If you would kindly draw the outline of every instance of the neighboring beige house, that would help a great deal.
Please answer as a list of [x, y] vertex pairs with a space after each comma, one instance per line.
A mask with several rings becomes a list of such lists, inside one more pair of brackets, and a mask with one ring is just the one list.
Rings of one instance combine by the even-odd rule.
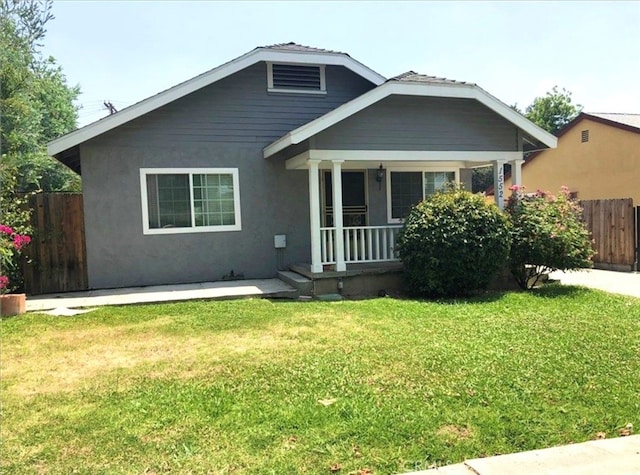
[[[582, 200], [632, 198], [636, 206], [640, 205], [640, 114], [596, 113], [582, 113], [558, 133], [558, 147], [535, 152], [526, 160], [522, 167], [522, 183], [530, 193], [537, 190], [547, 191], [556, 194], [564, 184]], [[505, 190], [511, 186], [511, 176], [505, 179]]]

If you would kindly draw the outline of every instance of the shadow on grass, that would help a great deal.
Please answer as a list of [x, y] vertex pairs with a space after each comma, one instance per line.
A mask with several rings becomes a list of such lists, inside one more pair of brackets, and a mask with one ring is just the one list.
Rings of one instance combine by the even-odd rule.
[[589, 289], [583, 287], [571, 285], [563, 285], [558, 282], [550, 282], [539, 288], [533, 289], [529, 291], [530, 295], [540, 298], [550, 299], [557, 298], [572, 297], [589, 292]]

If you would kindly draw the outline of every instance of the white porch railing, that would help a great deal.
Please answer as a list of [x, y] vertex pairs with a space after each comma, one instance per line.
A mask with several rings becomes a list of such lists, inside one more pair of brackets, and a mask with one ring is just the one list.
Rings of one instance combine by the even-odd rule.
[[[344, 255], [345, 263], [358, 263], [392, 261], [398, 260], [395, 250], [397, 236], [403, 225], [389, 225], [385, 226], [367, 226], [347, 227], [343, 228]], [[320, 227], [321, 237], [321, 261], [323, 265], [336, 263], [336, 252], [335, 248], [336, 236], [336, 229], [332, 227]]]

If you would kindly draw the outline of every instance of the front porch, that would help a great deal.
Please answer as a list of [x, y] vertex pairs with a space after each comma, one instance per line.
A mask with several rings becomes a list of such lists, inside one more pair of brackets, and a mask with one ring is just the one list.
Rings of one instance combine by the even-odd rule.
[[[263, 152], [264, 158], [285, 161], [286, 170], [308, 170], [311, 262], [308, 270], [316, 275], [326, 271], [345, 272], [356, 264], [397, 262], [396, 240], [403, 221], [412, 206], [443, 187], [448, 182], [464, 183], [470, 191], [472, 168], [493, 165], [495, 200], [498, 207], [503, 208], [505, 198], [504, 165], [510, 162], [513, 184], [521, 185], [521, 169], [525, 152], [557, 146], [557, 139], [475, 85], [411, 73], [394, 78], [322, 116], [288, 133], [266, 147]], [[365, 203], [347, 203], [342, 180], [346, 171], [360, 171], [365, 173]], [[347, 209], [361, 209], [361, 222], [345, 221]], [[329, 200], [332, 215], [328, 220]]]
[[[328, 272], [342, 273], [357, 269], [362, 265], [373, 265], [399, 262], [396, 247], [397, 238], [402, 228], [402, 221], [411, 206], [444, 186], [446, 177], [459, 184], [463, 183], [470, 189], [472, 168], [492, 164], [497, 191], [495, 197], [496, 205], [502, 208], [504, 204], [504, 165], [510, 162], [514, 183], [521, 184], [522, 152], [393, 152], [327, 151], [309, 150], [286, 161], [287, 169], [307, 169], [309, 182], [309, 203], [311, 258], [308, 271], [315, 276]], [[342, 182], [346, 172], [353, 174], [354, 169], [364, 174], [364, 183], [368, 184], [363, 195], [364, 203], [360, 206], [345, 205], [345, 195], [351, 195], [348, 184]], [[418, 195], [405, 188], [402, 179], [415, 179], [420, 182], [407, 185], [418, 190]], [[347, 225], [346, 220], [352, 221], [352, 209], [358, 209], [358, 226]]]

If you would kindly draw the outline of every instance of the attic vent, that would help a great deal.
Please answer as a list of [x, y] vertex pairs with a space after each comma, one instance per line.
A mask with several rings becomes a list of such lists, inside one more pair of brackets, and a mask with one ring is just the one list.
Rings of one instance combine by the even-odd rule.
[[268, 64], [268, 90], [280, 92], [326, 93], [325, 82], [324, 66], [314, 65], [273, 64]]
[[584, 143], [589, 141], [589, 130], [583, 130], [581, 133], [581, 142]]

